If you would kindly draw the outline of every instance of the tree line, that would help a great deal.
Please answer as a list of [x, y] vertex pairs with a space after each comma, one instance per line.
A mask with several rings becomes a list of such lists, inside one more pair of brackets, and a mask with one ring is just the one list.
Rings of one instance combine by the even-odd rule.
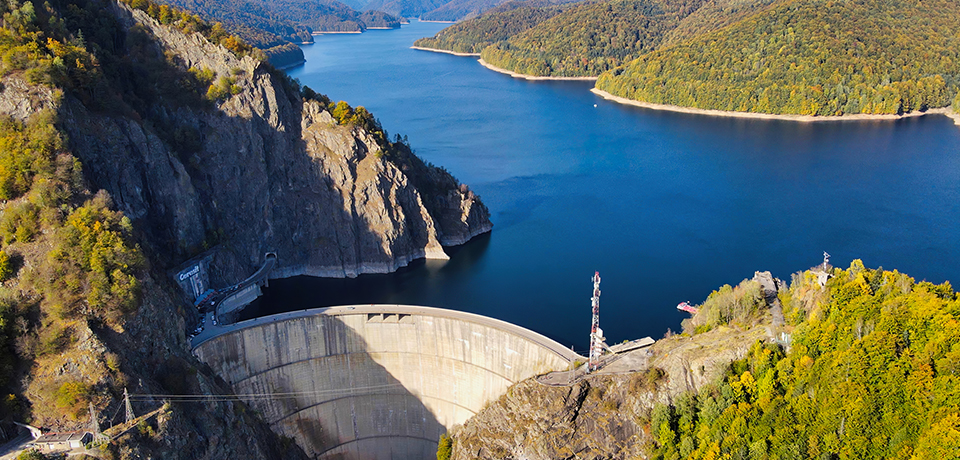
[[[960, 297], [948, 283], [919, 282], [897, 271], [866, 268], [856, 259], [847, 270], [831, 269], [832, 278], [821, 288], [815, 273], [808, 271], [795, 275], [789, 290], [780, 293], [790, 337], [787, 347], [776, 343], [756, 343], [744, 359], [734, 362], [721, 380], [667, 404], [657, 405], [648, 418], [652, 459], [798, 459], [821, 458], [844, 459], [910, 459], [955, 458], [960, 446]], [[715, 309], [734, 308], [750, 295], [731, 296], [734, 292], [721, 290], [706, 301]], [[742, 285], [743, 295], [752, 289]]]

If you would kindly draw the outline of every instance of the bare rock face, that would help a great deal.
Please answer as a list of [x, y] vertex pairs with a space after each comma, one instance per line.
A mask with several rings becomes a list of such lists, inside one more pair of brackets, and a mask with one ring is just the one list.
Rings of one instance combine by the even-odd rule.
[[607, 459], [646, 458], [645, 444], [652, 439], [644, 427], [655, 404], [669, 403], [684, 393], [691, 392], [722, 377], [731, 362], [743, 358], [756, 340], [768, 340], [767, 328], [760, 326], [745, 330], [723, 327], [691, 337], [674, 336], [659, 341], [651, 347], [630, 352], [639, 356], [630, 358], [638, 362], [647, 362], [642, 371], [625, 373], [596, 374], [570, 386], [546, 386], [531, 378], [510, 388], [506, 394], [453, 431], [453, 458], [457, 460], [480, 459], [550, 460], [555, 459]]
[[[443, 170], [425, 166], [417, 159], [387, 159], [373, 135], [358, 127], [338, 125], [320, 103], [305, 100], [275, 71], [249, 57], [240, 59], [196, 34], [188, 36], [171, 27], [161, 25], [141, 12], [117, 5], [117, 15], [125, 27], [145, 30], [157, 39], [156, 57], [175, 55], [183, 69], [208, 69], [233, 80], [235, 91], [213, 109], [170, 105], [150, 108], [149, 123], [132, 117], [94, 112], [69, 97], [61, 111], [74, 153], [81, 159], [92, 182], [110, 192], [118, 207], [150, 233], [150, 240], [164, 242], [157, 248], [175, 262], [214, 244], [230, 250], [234, 263], [222, 275], [236, 280], [260, 263], [265, 252], [277, 252], [281, 263], [273, 276], [285, 277], [303, 274], [340, 277], [392, 271], [418, 258], [447, 258], [442, 246], [462, 244], [474, 236], [490, 230], [489, 213], [475, 196]], [[192, 141], [187, 147], [170, 145], [182, 137]]]
[[25, 81], [20, 74], [6, 75], [0, 82], [0, 113], [10, 116], [21, 121], [25, 120], [31, 115], [45, 109], [54, 107], [59, 92], [45, 86], [32, 85]]

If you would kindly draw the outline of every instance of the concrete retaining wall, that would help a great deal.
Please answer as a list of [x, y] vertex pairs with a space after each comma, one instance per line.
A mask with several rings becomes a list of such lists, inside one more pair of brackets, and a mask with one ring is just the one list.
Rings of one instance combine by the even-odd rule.
[[324, 458], [435, 458], [437, 441], [441, 433], [461, 423], [504, 393], [511, 384], [540, 373], [567, 368], [577, 355], [549, 339], [519, 327], [488, 318], [453, 311], [421, 307], [393, 306], [354, 306], [304, 312], [270, 321], [269, 317], [235, 325], [235, 329], [201, 343], [195, 352], [241, 394], [256, 394], [247, 398], [278, 433], [293, 437], [309, 455]]

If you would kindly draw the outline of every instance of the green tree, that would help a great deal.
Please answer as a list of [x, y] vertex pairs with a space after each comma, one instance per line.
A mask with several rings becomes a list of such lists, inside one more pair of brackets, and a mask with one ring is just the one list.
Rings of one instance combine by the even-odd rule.
[[446, 433], [441, 435], [438, 445], [437, 456], [437, 460], [450, 460], [452, 453], [453, 439]]

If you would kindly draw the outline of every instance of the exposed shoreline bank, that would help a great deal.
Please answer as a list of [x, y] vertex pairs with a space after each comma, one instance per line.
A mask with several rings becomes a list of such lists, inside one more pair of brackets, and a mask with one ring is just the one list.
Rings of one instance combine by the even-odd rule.
[[546, 81], [550, 80], [563, 81], [596, 81], [598, 77], [559, 77], [537, 76], [532, 76], [518, 73], [497, 67], [488, 63], [482, 59], [479, 59], [478, 62], [485, 67], [491, 70], [508, 75], [512, 77], [534, 81]]
[[929, 114], [942, 114], [952, 118], [956, 124], [960, 126], [960, 115], [948, 108], [939, 108], [929, 109], [925, 112], [915, 111], [901, 115], [889, 114], [858, 114], [835, 116], [790, 115], [747, 112], [741, 112], [694, 108], [672, 105], [642, 102], [616, 96], [593, 87], [591, 92], [605, 99], [618, 103], [656, 110], [734, 118], [777, 120], [784, 120], [802, 122], [825, 122], [855, 120], [897, 120], [906, 118], [923, 116]]
[[290, 69], [296, 67], [304, 65], [306, 63], [306, 59], [303, 59], [298, 62], [288, 64], [281, 66], [274, 66], [277, 70], [281, 70], [282, 71]]
[[477, 57], [481, 55], [478, 53], [463, 53], [446, 50], [440, 49], [431, 48], [415, 46], [410, 46], [411, 49], [433, 52], [440, 53], [449, 54], [457, 56], [466, 57]]

